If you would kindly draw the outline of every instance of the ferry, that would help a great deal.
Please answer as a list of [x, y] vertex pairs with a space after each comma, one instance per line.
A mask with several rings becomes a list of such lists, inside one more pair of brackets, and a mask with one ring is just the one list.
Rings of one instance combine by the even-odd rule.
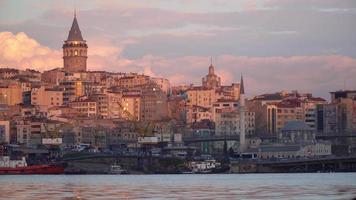
[[215, 170], [221, 167], [221, 163], [217, 162], [213, 159], [208, 159], [210, 160], [200, 161], [196, 161], [190, 162], [190, 168], [192, 169], [192, 173], [198, 174], [202, 174], [213, 173], [214, 171]]
[[63, 174], [64, 172], [64, 167], [60, 166], [52, 165], [34, 165], [28, 166], [25, 157], [24, 158], [23, 156], [21, 160], [11, 160], [10, 157], [6, 156], [0, 156], [0, 175], [11, 175], [40, 174]]

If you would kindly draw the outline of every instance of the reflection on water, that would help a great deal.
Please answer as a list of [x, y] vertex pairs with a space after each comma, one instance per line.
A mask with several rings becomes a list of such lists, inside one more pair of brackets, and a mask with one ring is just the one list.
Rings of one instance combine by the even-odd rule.
[[224, 175], [57, 175], [51, 176], [45, 175], [11, 176], [0, 176], [0, 199], [114, 199], [351, 199], [356, 197], [356, 173], [333, 173], [331, 174], [237, 174], [232, 175], [228, 174]]

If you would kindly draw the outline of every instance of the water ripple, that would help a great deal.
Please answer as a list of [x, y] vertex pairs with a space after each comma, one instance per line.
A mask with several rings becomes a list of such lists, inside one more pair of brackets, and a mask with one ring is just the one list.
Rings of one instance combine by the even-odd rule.
[[113, 175], [74, 175], [42, 176], [38, 175], [30, 176], [0, 176], [0, 199], [61, 199], [70, 200], [74, 199], [78, 200], [91, 199], [351, 199], [356, 197], [356, 173], [338, 174], [259, 174], [237, 175], [129, 175], [125, 176]]

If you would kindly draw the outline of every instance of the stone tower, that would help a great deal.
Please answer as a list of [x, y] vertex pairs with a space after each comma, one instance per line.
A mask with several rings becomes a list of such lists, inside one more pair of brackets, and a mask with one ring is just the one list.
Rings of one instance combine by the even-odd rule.
[[64, 68], [65, 72], [79, 72], [86, 71], [87, 63], [87, 51], [88, 47], [85, 40], [83, 38], [77, 21], [76, 14], [74, 14], [74, 17], [72, 25], [67, 39], [64, 43], [62, 49], [63, 47], [63, 54]]

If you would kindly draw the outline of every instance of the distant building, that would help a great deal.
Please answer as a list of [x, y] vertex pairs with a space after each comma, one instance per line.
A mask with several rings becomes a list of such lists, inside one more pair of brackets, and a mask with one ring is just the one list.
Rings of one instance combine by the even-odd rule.
[[151, 82], [152, 80], [162, 91], [168, 95], [171, 93], [171, 87], [168, 79], [164, 78], [160, 78], [154, 77], [155, 78], [151, 78]]
[[142, 89], [141, 110], [141, 120], [146, 121], [158, 121], [167, 118], [168, 114], [167, 95], [161, 90], [156, 88], [155, 84], [151, 84], [144, 86]]
[[187, 110], [186, 117], [186, 121], [189, 125], [189, 123], [194, 123], [208, 120], [209, 121], [213, 121], [212, 114], [209, 108], [202, 107], [200, 106], [196, 106], [194, 105]]
[[22, 90], [21, 85], [17, 84], [11, 84], [7, 86], [0, 86], [0, 104], [14, 105], [19, 104], [23, 102]]
[[318, 111], [317, 106], [326, 103], [326, 100], [318, 97], [312, 97], [311, 94], [300, 94], [294, 90], [292, 93], [283, 92], [272, 94], [266, 94], [254, 97], [249, 101], [249, 105], [250, 109], [256, 113], [256, 123], [257, 125], [256, 130], [258, 134], [274, 134], [278, 133], [283, 126], [288, 122], [294, 120], [302, 120], [306, 122], [308, 126], [316, 130], [318, 129]]
[[331, 144], [327, 142], [319, 141], [315, 140], [315, 130], [307, 125], [304, 121], [296, 120], [292, 121], [289, 121], [281, 130], [278, 136], [278, 143], [272, 144], [263, 144], [258, 147], [254, 151], [258, 157], [263, 159], [278, 158], [290, 158], [307, 157], [311, 157], [326, 156], [331, 155]]
[[187, 97], [187, 106], [190, 107], [195, 106], [199, 106], [207, 108], [210, 108], [212, 105], [212, 103], [217, 101], [217, 98], [215, 94], [215, 90], [213, 89], [209, 89], [201, 87], [194, 87], [192, 88], [191, 88], [186, 91]]
[[60, 82], [60, 88], [63, 89], [63, 104], [66, 104], [66, 106], [69, 102], [77, 100], [79, 97], [84, 96], [89, 96], [90, 93], [91, 95], [92, 89], [92, 82], [82, 80], [74, 79], [65, 79]]
[[122, 117], [127, 119], [132, 120], [134, 120], [130, 118], [132, 117], [136, 120], [139, 121], [141, 118], [140, 113], [141, 115], [141, 96], [139, 95], [133, 95], [126, 94], [128, 95], [123, 95], [121, 101], [122, 109], [126, 112], [130, 113], [131, 117], [127, 118], [128, 116], [123, 115]]
[[323, 115], [323, 130], [321, 130], [325, 133], [333, 133], [340, 134], [348, 132], [355, 132], [356, 130], [356, 100], [352, 99], [344, 98], [336, 100], [334, 102], [329, 104], [323, 105], [322, 111]]
[[139, 86], [143, 86], [149, 83], [150, 79], [149, 76], [136, 74], [128, 74], [118, 79], [116, 83], [118, 87], [123, 88], [133, 88]]
[[6, 121], [2, 120], [0, 122], [0, 144], [3, 143], [10, 143], [10, 121]]
[[42, 82], [51, 84], [55, 85], [59, 85], [59, 82], [63, 80], [65, 76], [65, 73], [63, 69], [61, 68], [57, 68], [53, 69], [50, 70], [46, 71], [45, 70], [42, 74], [41, 79]]
[[97, 104], [98, 103], [94, 100], [88, 99], [84, 99], [82, 100], [77, 100], [69, 103], [69, 106], [75, 109], [80, 116], [91, 117], [96, 117], [98, 113]]
[[31, 92], [31, 104], [34, 105], [46, 106], [49, 108], [55, 106], [61, 106], [63, 103], [63, 90], [58, 88], [46, 88], [43, 86], [39, 87], [41, 88], [33, 88]]
[[331, 96], [331, 101], [332, 103], [340, 99], [355, 99], [356, 97], [356, 90], [339, 90], [341, 91], [330, 92]]
[[221, 84], [221, 78], [215, 74], [214, 69], [214, 67], [211, 62], [211, 65], [209, 67], [209, 73], [203, 78], [202, 79], [202, 86], [206, 88], [220, 88]]

